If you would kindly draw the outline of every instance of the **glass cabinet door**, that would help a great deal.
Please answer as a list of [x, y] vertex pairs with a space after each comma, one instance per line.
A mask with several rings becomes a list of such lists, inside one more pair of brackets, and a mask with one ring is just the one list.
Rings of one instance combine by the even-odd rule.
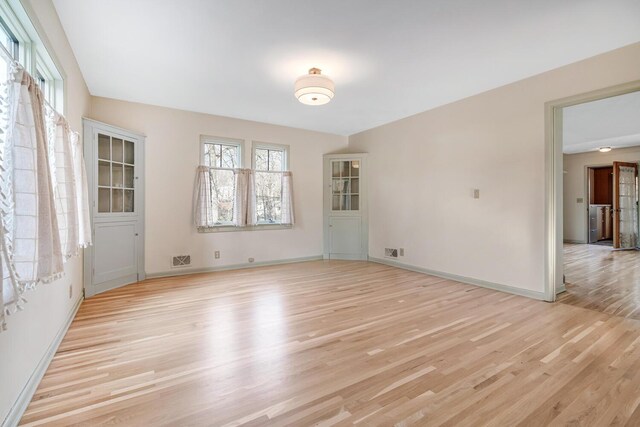
[[331, 211], [360, 211], [360, 178], [359, 174], [360, 168], [360, 160], [331, 160], [332, 190], [332, 196]]
[[97, 181], [98, 213], [134, 213], [135, 183], [135, 143], [128, 140], [98, 133], [98, 165], [97, 169], [98, 177]]

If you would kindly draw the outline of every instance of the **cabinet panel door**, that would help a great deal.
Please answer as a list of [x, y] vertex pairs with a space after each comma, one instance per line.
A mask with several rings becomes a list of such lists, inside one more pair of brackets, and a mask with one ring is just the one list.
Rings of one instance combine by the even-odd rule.
[[333, 254], [359, 256], [362, 252], [361, 219], [358, 217], [348, 217], [331, 217], [329, 222], [330, 232], [330, 253]]

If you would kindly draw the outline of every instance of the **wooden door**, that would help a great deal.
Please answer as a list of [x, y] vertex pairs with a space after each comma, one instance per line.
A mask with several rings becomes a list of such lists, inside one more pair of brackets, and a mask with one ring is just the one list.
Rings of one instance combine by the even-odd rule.
[[628, 249], [635, 248], [637, 244], [638, 198], [637, 180], [638, 174], [638, 165], [635, 163], [623, 162], [614, 162], [613, 169], [613, 247], [620, 249]]

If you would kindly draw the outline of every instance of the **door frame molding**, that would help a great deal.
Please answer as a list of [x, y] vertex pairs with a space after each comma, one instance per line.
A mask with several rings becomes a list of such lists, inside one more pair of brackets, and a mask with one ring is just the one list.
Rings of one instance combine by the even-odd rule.
[[[83, 152], [87, 177], [88, 195], [91, 226], [92, 243], [95, 236], [94, 213], [95, 194], [93, 190], [95, 180], [93, 164], [95, 144], [93, 138], [93, 130], [101, 129], [108, 133], [117, 134], [136, 140], [140, 145], [139, 157], [144, 160], [136, 166], [137, 170], [136, 175], [143, 178], [138, 181], [135, 195], [140, 223], [140, 247], [137, 253], [138, 257], [137, 262], [137, 279], [142, 280], [146, 279], [145, 266], [145, 162], [145, 149], [146, 135], [125, 129], [89, 118], [83, 117]], [[91, 288], [93, 277], [93, 245], [89, 245], [83, 251], [83, 277], [85, 297], [91, 296], [96, 293], [87, 294], [86, 290]], [[116, 287], [106, 282], [100, 292]]]
[[544, 106], [545, 114], [545, 254], [544, 292], [546, 301], [554, 302], [558, 291], [564, 290], [563, 277], [563, 174], [562, 108], [634, 92], [640, 91], [640, 79], [630, 82], [547, 102]]
[[[329, 227], [330, 207], [329, 196], [331, 192], [327, 190], [327, 182], [330, 176], [328, 167], [331, 160], [342, 159], [356, 159], [361, 161], [362, 168], [360, 174], [361, 179], [359, 184], [360, 198], [361, 226], [362, 242], [361, 255], [355, 260], [367, 260], [369, 252], [368, 243], [369, 245], [368, 210], [368, 165], [367, 161], [368, 153], [342, 153], [338, 154], [325, 154], [323, 157], [323, 190], [322, 194], [323, 202], [323, 259], [330, 259], [329, 234]], [[349, 256], [342, 259], [355, 259]], [[332, 259], [340, 259], [338, 256]]]

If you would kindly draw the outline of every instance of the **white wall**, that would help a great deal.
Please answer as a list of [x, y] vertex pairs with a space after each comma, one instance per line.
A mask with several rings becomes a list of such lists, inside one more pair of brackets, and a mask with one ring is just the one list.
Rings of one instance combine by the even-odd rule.
[[[383, 258], [385, 247], [404, 247], [406, 255], [400, 262], [414, 266], [537, 292], [544, 291], [545, 181], [545, 135], [544, 104], [548, 101], [640, 79], [640, 43], [638, 43], [401, 120], [351, 136], [349, 146], [351, 150], [369, 152], [370, 224], [369, 256]], [[472, 199], [473, 188], [480, 188], [480, 199]]]
[[[193, 269], [219, 267], [247, 263], [249, 256], [260, 262], [316, 256], [322, 255], [322, 154], [345, 149], [348, 141], [346, 137], [255, 122], [165, 108], [92, 96], [92, 119], [146, 134], [146, 174], [145, 179], [146, 203], [145, 228], [146, 272], [151, 275], [170, 271], [170, 260], [173, 255], [191, 254]], [[296, 222], [294, 229], [282, 230], [228, 232], [220, 233], [198, 233], [192, 223], [192, 200], [195, 170], [199, 162], [200, 134], [245, 140], [245, 166], [250, 167], [251, 140], [290, 145], [290, 168], [293, 172]], [[213, 253], [218, 249], [222, 257], [216, 261]]]
[[[588, 238], [587, 233], [587, 209], [589, 201], [587, 189], [587, 167], [602, 166], [612, 166], [614, 161], [635, 162], [640, 162], [640, 146], [612, 150], [607, 153], [593, 152], [573, 154], [564, 154], [564, 172], [564, 210], [564, 241], [586, 243]], [[583, 198], [583, 203], [578, 203], [577, 198]]]
[[[36, 290], [27, 292], [25, 296], [28, 302], [22, 311], [9, 316], [7, 320], [8, 330], [0, 334], [0, 414], [0, 421], [4, 420], [16, 400], [57, 334], [65, 324], [82, 295], [82, 257], [70, 259], [65, 266], [66, 277], [53, 283], [39, 286]], [[66, 75], [66, 109], [65, 114], [73, 129], [82, 131], [81, 117], [89, 113], [90, 103], [89, 93], [52, 4], [49, 0], [24, 0], [25, 7], [52, 56], [56, 56]], [[69, 297], [69, 285], [72, 285], [72, 298]]]

